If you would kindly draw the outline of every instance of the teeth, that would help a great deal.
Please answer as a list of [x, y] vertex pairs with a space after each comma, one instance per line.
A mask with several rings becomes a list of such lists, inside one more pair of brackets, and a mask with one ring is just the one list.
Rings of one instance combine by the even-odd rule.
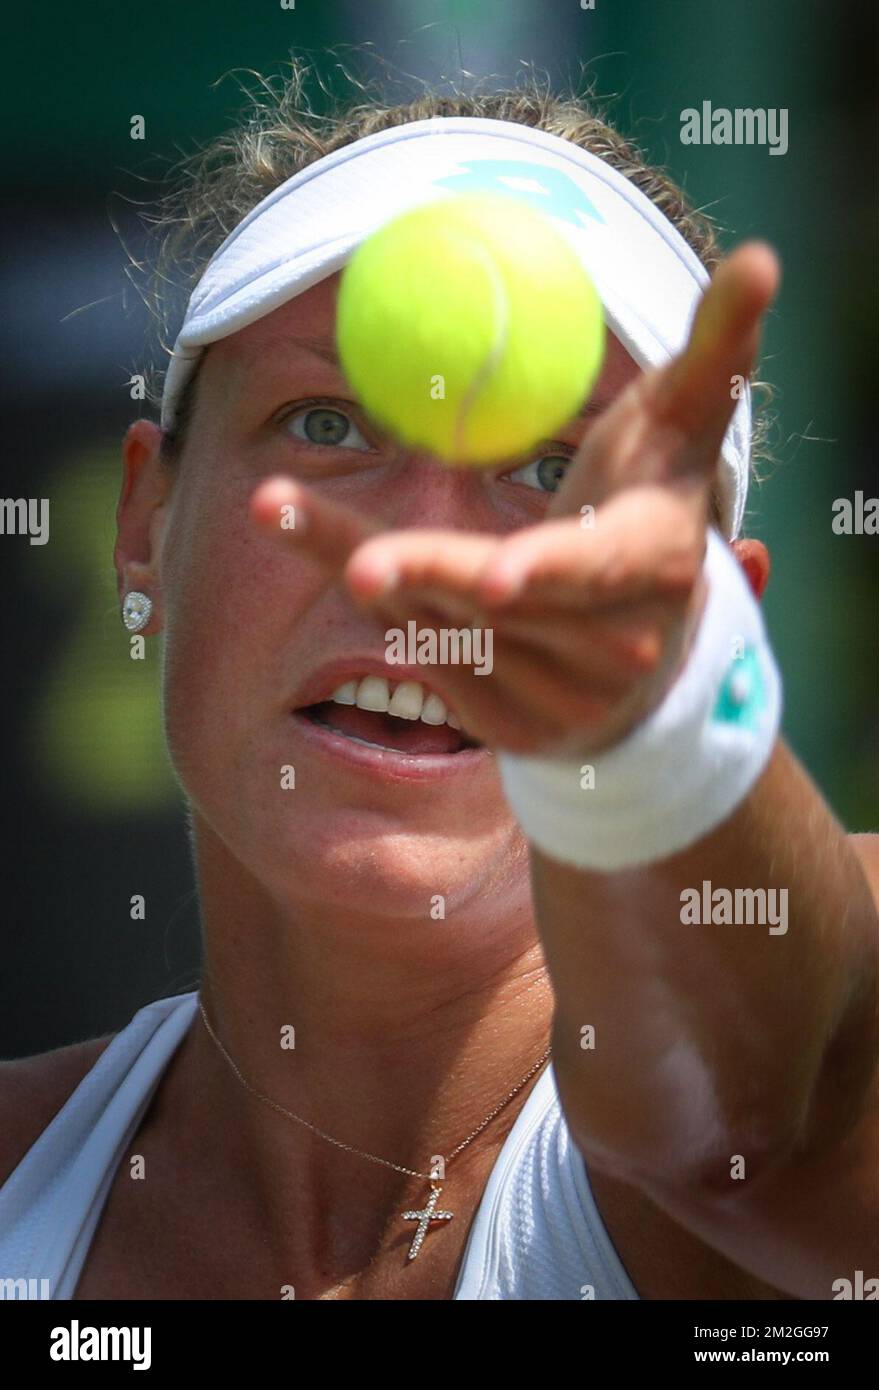
[[421, 713], [421, 720], [430, 725], [440, 725], [446, 722], [448, 716], [448, 712], [444, 703], [435, 693], [430, 693], [424, 703]]
[[357, 701], [357, 688], [358, 684], [356, 680], [351, 680], [338, 688], [333, 694], [331, 698], [333, 702], [351, 706], [356, 705]]
[[369, 675], [358, 680], [352, 679], [339, 686], [330, 698], [335, 703], [357, 707], [367, 711], [385, 713], [408, 720], [420, 720], [431, 726], [438, 726], [446, 723], [455, 730], [461, 731], [461, 722], [436, 693], [427, 691], [418, 681], [406, 680], [396, 685], [392, 694], [390, 684], [386, 678]]
[[385, 713], [388, 711], [390, 694], [388, 680], [373, 676], [367, 676], [362, 679], [357, 688], [356, 704], [358, 708], [368, 711]]
[[423, 708], [425, 702], [423, 689], [420, 683], [412, 681], [404, 681], [396, 687], [387, 707], [389, 714], [409, 720], [424, 719]]

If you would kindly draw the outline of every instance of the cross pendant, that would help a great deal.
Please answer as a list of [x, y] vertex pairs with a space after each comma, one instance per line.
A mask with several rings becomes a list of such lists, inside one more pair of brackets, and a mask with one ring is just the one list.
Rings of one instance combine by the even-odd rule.
[[430, 1223], [443, 1220], [451, 1220], [454, 1214], [450, 1211], [435, 1210], [442, 1188], [431, 1184], [431, 1192], [424, 1209], [418, 1210], [408, 1210], [401, 1213], [402, 1220], [417, 1221], [418, 1225], [408, 1256], [408, 1260], [414, 1260], [419, 1252], [429, 1228]]

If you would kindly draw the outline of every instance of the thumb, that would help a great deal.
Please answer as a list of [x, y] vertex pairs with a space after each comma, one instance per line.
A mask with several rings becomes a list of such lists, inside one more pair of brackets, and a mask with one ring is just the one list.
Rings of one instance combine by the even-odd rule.
[[774, 252], [767, 244], [754, 241], [737, 248], [719, 267], [699, 304], [684, 352], [652, 379], [651, 406], [656, 425], [680, 430], [685, 445], [672, 461], [674, 474], [712, 470], [738, 401], [732, 389], [735, 381], [747, 382], [755, 365], [760, 344], [762, 316], [775, 297], [780, 279], [780, 265]]
[[781, 271], [774, 251], [762, 242], [745, 243], [721, 263], [698, 306], [685, 349], [666, 366], [652, 368], [632, 381], [587, 433], [548, 511], [558, 516], [577, 511], [584, 501], [596, 506], [626, 487], [660, 485], [675, 479], [694, 479], [706, 493], [715, 471], [722, 442], [736, 406], [734, 379], [748, 380], [759, 349], [761, 317], [777, 291]]

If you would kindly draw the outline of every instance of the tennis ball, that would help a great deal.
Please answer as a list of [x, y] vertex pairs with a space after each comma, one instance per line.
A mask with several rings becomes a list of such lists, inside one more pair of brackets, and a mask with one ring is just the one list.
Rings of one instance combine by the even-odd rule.
[[485, 466], [521, 454], [573, 419], [599, 375], [604, 353], [605, 334], [601, 300], [574, 250], [548, 217], [514, 196], [465, 194], [444, 197], [393, 218], [359, 244], [341, 275], [337, 300], [336, 337], [341, 368], [366, 412], [378, 426], [410, 447], [429, 450], [447, 463]]

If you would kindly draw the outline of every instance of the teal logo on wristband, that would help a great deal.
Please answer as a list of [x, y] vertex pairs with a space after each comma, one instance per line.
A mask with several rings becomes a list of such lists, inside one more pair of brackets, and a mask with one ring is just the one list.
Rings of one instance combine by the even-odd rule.
[[743, 655], [733, 661], [721, 687], [712, 717], [714, 722], [729, 723], [756, 730], [760, 716], [767, 704], [767, 693], [756, 647], [746, 648]]

